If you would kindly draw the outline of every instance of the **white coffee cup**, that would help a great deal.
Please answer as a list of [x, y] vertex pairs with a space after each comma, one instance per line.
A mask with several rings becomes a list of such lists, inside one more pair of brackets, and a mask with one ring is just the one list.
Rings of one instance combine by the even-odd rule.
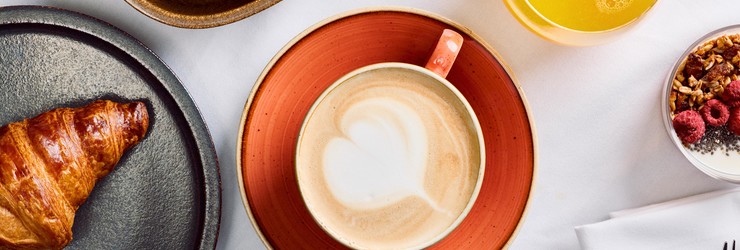
[[445, 79], [461, 47], [463, 38], [453, 30], [444, 30], [435, 50], [425, 68], [405, 63], [381, 63], [360, 68], [344, 76], [327, 88], [310, 109], [301, 128], [296, 149], [296, 174], [300, 191], [308, 210], [322, 229], [339, 242], [351, 248], [368, 249], [415, 249], [428, 247], [444, 238], [460, 224], [474, 204], [482, 183], [485, 166], [485, 153], [482, 130], [473, 110], [461, 93]]

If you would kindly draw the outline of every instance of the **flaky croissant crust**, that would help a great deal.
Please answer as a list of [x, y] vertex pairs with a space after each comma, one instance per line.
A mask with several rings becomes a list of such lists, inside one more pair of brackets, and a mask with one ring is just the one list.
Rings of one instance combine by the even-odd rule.
[[138, 102], [121, 104], [101, 99], [81, 108], [62, 108], [51, 110], [33, 118], [0, 127], [0, 249], [60, 249], [67, 245], [72, 238], [72, 226], [76, 210], [86, 199], [99, 179], [110, 173], [125, 151], [139, 142], [145, 135], [149, 125], [148, 113], [145, 104]]

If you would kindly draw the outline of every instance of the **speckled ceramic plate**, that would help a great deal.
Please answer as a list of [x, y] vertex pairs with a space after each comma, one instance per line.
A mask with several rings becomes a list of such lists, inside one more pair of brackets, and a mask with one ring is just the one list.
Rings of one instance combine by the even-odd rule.
[[130, 5], [142, 13], [160, 22], [173, 26], [184, 28], [208, 28], [228, 24], [246, 18], [272, 6], [281, 0], [210, 0], [206, 1], [202, 0], [126, 0]]
[[534, 178], [536, 158], [536, 139], [524, 96], [507, 67], [501, 63], [499, 55], [479, 37], [466, 28], [440, 16], [412, 9], [384, 7], [354, 11], [330, 18], [310, 28], [290, 42], [270, 63], [255, 84], [244, 110], [237, 146], [237, 168], [242, 197], [253, 224], [266, 246], [281, 249], [300, 249], [309, 246], [319, 249], [344, 248], [315, 223], [302, 200], [296, 181], [294, 159], [298, 134], [307, 111], [323, 91], [340, 77], [357, 68], [381, 62], [401, 62], [424, 65], [444, 28], [457, 30], [465, 39], [459, 55], [447, 78], [466, 98], [477, 115], [483, 131], [486, 151], [486, 172], [478, 198], [464, 221], [447, 237], [430, 248], [435, 249], [498, 249], [510, 242], [522, 220], [530, 195]]
[[194, 103], [177, 78], [153, 53], [136, 40], [115, 27], [93, 18], [69, 11], [42, 7], [0, 7], [0, 124], [5, 124], [38, 114], [57, 107], [79, 107], [95, 99], [106, 98], [119, 101], [142, 100], [148, 105], [152, 122], [149, 133], [141, 143], [125, 154], [113, 172], [98, 183], [88, 199], [77, 212], [73, 228], [73, 239], [67, 249], [214, 249], [219, 227], [221, 200], [220, 179], [215, 151], [208, 131]]

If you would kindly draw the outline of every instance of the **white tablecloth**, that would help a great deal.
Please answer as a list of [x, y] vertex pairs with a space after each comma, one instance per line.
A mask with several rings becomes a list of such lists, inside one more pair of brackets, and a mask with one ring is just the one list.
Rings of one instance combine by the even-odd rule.
[[111, 23], [136, 37], [162, 58], [179, 77], [198, 105], [211, 132], [220, 162], [223, 188], [223, 211], [218, 249], [264, 249], [249, 221], [240, 198], [235, 171], [236, 136], [244, 104], [257, 78], [270, 59], [292, 38], [315, 23], [345, 11], [367, 6], [392, 5], [408, 6], [441, 14], [471, 29], [497, 50], [513, 71], [523, 88], [533, 114], [539, 146], [539, 159], [534, 193], [523, 224], [511, 245], [511, 249], [578, 249], [574, 226], [606, 220], [609, 212], [645, 205], [732, 186], [706, 176], [692, 166], [670, 142], [661, 120], [659, 101], [664, 80], [673, 61], [697, 38], [712, 30], [728, 25], [740, 23], [740, 1], [730, 0], [699, 1], [693, 0], [661, 0], [636, 28], [616, 42], [594, 47], [565, 47], [548, 42], [529, 32], [514, 19], [500, 0], [404, 0], [348, 1], [342, 0], [284, 1], [247, 19], [221, 27], [202, 30], [179, 29], [162, 24], [141, 14], [122, 1], [68, 0], [0, 0], [0, 5], [36, 4], [60, 7], [88, 14]]

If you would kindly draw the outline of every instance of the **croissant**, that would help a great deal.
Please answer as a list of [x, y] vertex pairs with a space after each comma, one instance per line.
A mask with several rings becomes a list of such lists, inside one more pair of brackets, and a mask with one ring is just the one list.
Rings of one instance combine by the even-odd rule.
[[60, 108], [49, 111], [32, 118], [0, 127], [0, 249], [61, 249], [72, 240], [72, 226], [76, 210], [87, 198], [97, 181], [111, 172], [125, 151], [137, 144], [145, 135], [149, 125], [148, 113], [145, 104], [138, 102], [122, 104], [100, 99], [82, 108]]

